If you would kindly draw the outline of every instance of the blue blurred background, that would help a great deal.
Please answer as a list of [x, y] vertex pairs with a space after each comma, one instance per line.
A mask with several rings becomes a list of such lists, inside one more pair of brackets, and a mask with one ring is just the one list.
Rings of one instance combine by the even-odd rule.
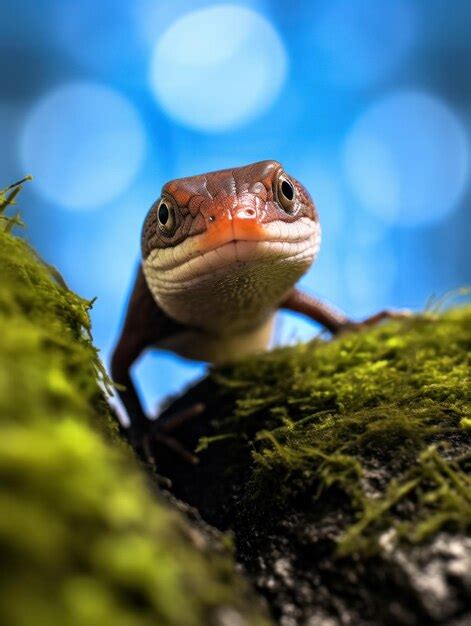
[[[304, 287], [359, 317], [385, 307], [423, 308], [429, 298], [470, 282], [470, 224], [471, 4], [468, 0], [292, 0], [258, 0], [229, 3], [197, 0], [32, 0], [24, 2], [1, 0], [0, 187], [30, 172], [36, 179], [24, 189], [21, 202], [29, 239], [51, 263], [59, 267], [72, 288], [88, 298], [98, 297], [92, 313], [95, 340], [108, 363], [138, 259], [140, 228], [145, 214], [166, 180], [269, 158], [277, 159], [308, 187], [318, 207], [323, 227], [323, 245], [318, 262], [303, 280]], [[136, 369], [149, 408], [200, 375], [205, 368], [168, 355], [156, 354], [143, 359]], [[275, 340], [285, 343], [314, 336], [319, 329], [288, 314], [281, 315]]]

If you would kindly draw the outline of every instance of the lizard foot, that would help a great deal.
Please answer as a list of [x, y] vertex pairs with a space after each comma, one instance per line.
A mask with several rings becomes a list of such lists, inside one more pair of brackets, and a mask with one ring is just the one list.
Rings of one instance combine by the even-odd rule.
[[197, 402], [181, 410], [174, 412], [169, 416], [158, 420], [154, 423], [158, 432], [168, 433], [188, 422], [193, 420], [204, 412], [206, 408], [203, 402]]
[[170, 433], [177, 428], [201, 415], [205, 409], [205, 405], [200, 402], [183, 409], [175, 412], [167, 416], [152, 421], [148, 421], [149, 426], [144, 433], [142, 431], [134, 432], [131, 430], [127, 432], [128, 439], [137, 452], [143, 456], [145, 461], [153, 465], [157, 463], [153, 452], [154, 444], [159, 444], [164, 446], [176, 454], [185, 461], [194, 465], [199, 463], [198, 457], [188, 450]]
[[142, 452], [146, 461], [152, 465], [156, 466], [156, 460], [153, 451], [153, 444], [158, 443], [168, 448], [186, 462], [196, 466], [200, 462], [197, 456], [185, 448], [176, 438], [162, 433], [155, 429], [151, 434], [147, 434], [142, 438], [141, 445]]
[[363, 328], [373, 326], [387, 319], [406, 319], [412, 317], [412, 311], [407, 309], [401, 310], [393, 310], [385, 309], [359, 322], [349, 321], [340, 328], [340, 332], [355, 330], [359, 330]]

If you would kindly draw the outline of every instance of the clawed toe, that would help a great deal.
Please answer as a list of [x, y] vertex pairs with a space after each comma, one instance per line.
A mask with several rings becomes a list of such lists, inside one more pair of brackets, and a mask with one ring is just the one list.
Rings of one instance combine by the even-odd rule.
[[375, 314], [361, 322], [361, 325], [371, 326], [376, 324], [386, 319], [403, 319], [408, 318], [412, 316], [412, 312], [406, 309], [400, 310], [388, 310], [383, 310]]
[[159, 419], [148, 422], [149, 426], [145, 433], [135, 433], [131, 432], [127, 433], [129, 439], [132, 446], [141, 454], [145, 461], [151, 465], [155, 465], [156, 461], [154, 453], [154, 448], [155, 444], [159, 444], [169, 449], [175, 453], [183, 460], [193, 465], [198, 464], [199, 460], [197, 456], [188, 450], [173, 436], [169, 433], [202, 414], [205, 410], [205, 404], [198, 402], [186, 408], [176, 412], [163, 420]]
[[175, 412], [170, 416], [161, 421], [158, 418], [155, 422], [155, 431], [163, 433], [168, 433], [188, 422], [194, 419], [203, 413], [204, 413], [206, 407], [202, 402], [198, 402], [183, 409]]
[[156, 459], [153, 451], [155, 444], [159, 444], [169, 449], [186, 462], [195, 465], [199, 463], [199, 460], [197, 456], [185, 448], [176, 438], [154, 429], [153, 433], [144, 435], [138, 443], [134, 443], [133, 447], [141, 454], [144, 460], [152, 466], [156, 466]]
[[363, 328], [374, 326], [382, 321], [389, 319], [405, 319], [409, 318], [413, 315], [412, 311], [407, 309], [397, 310], [391, 310], [383, 310], [359, 322], [350, 321], [346, 323], [340, 328], [340, 332], [349, 331], [360, 330]]
[[158, 443], [162, 444], [177, 454], [181, 458], [185, 461], [191, 464], [196, 465], [200, 462], [197, 456], [188, 450], [175, 438], [166, 434], [157, 431], [152, 434], [152, 438]]

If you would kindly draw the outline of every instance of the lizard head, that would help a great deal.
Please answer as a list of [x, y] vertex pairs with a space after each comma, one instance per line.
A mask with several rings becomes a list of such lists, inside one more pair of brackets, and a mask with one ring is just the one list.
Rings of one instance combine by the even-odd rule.
[[273, 297], [279, 299], [309, 267], [317, 254], [320, 242], [320, 227], [316, 209], [308, 193], [300, 183], [286, 173], [280, 163], [273, 161], [262, 161], [251, 165], [173, 180], [164, 185], [160, 196], [152, 206], [144, 222], [141, 242], [144, 273], [154, 297], [165, 307], [166, 293], [170, 296], [206, 285], [222, 284], [228, 276], [240, 275], [254, 267], [261, 278], [264, 273], [262, 268], [272, 268], [271, 276], [281, 271], [290, 278], [281, 282], [278, 289], [273, 288]]

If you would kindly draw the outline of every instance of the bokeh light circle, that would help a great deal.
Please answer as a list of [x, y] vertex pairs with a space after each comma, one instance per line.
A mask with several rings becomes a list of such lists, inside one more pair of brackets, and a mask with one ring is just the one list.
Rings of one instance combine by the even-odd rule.
[[238, 5], [224, 4], [196, 10], [181, 17], [166, 30], [156, 44], [152, 58], [150, 72], [150, 83], [156, 98], [165, 112], [179, 123], [201, 131], [215, 132], [228, 130], [242, 125], [267, 110], [278, 95], [285, 79], [287, 64], [286, 54], [280, 37], [268, 21], [264, 17], [250, 9]]
[[391, 73], [405, 58], [415, 39], [418, 21], [413, 3], [403, 0], [363, 0], [360, 4], [349, 0], [335, 0], [327, 3], [324, 11], [315, 20], [315, 39], [318, 50], [317, 60], [324, 68], [324, 72], [332, 82], [349, 86], [362, 86], [373, 83]]
[[355, 123], [346, 140], [344, 148], [344, 160], [346, 175], [352, 190], [358, 201], [363, 207], [385, 222], [408, 226], [437, 222], [453, 211], [463, 193], [468, 179], [469, 148], [465, 129], [456, 115], [445, 103], [430, 94], [414, 91], [403, 91], [393, 93], [376, 103]]
[[146, 142], [144, 128], [136, 110], [124, 96], [108, 87], [90, 82], [78, 81], [63, 85], [49, 92], [36, 102], [26, 117], [20, 136], [19, 145], [20, 157], [24, 170], [32, 173], [35, 178], [35, 188], [50, 200], [66, 208], [79, 210], [97, 207], [117, 198], [131, 183], [143, 160]]

